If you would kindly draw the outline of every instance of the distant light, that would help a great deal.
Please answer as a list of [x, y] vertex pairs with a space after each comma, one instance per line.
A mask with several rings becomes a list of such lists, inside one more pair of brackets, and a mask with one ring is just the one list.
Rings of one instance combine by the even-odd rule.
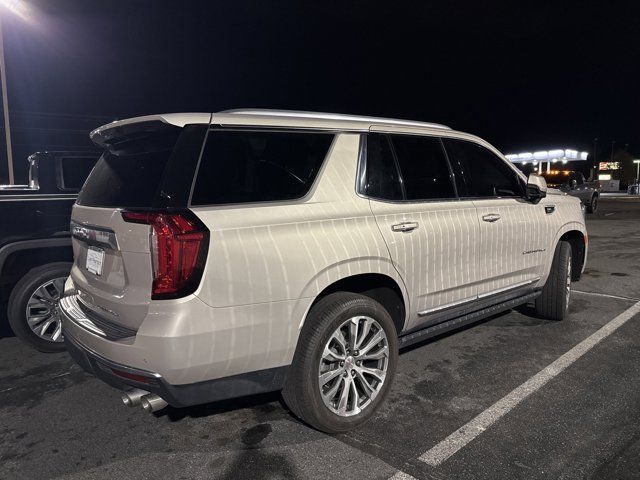
[[527, 165], [528, 162], [524, 161], [523, 163], [522, 161], [522, 165]]
[[538, 161], [534, 161], [533, 163], [534, 167], [536, 164], [537, 166], [539, 162]]
[[565, 159], [563, 159], [562, 162], [564, 164], [566, 164], [568, 161]]
[[579, 152], [574, 149], [554, 149], [546, 151], [526, 152], [515, 154], [511, 154], [505, 155], [507, 159], [513, 162], [526, 162], [534, 160], [537, 161], [550, 161], [553, 159], [565, 159], [569, 161], [578, 160], [587, 160], [588, 152]]
[[599, 173], [598, 180], [611, 180], [611, 174], [600, 174]]
[[552, 163], [557, 163], [558, 159], [554, 159], [553, 158]]
[[564, 156], [564, 150], [562, 149], [558, 149], [554, 150], [550, 150], [548, 153], [550, 158], [555, 158]]
[[633, 160], [633, 163], [637, 164], [640, 163], [640, 159], [635, 159], [637, 160]]
[[5, 7], [5, 8], [25, 22], [30, 22], [33, 20], [32, 15], [32, 7], [27, 3], [23, 0], [0, 0], [0, 4]]

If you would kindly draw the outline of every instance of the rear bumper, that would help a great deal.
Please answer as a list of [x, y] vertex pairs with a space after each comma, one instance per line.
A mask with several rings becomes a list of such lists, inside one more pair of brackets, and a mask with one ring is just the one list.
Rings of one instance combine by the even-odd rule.
[[117, 363], [105, 358], [84, 345], [76, 339], [72, 335], [63, 325], [63, 331], [65, 343], [72, 358], [86, 371], [94, 375], [113, 387], [123, 390], [131, 388], [139, 388], [158, 395], [174, 407], [183, 407], [223, 400], [261, 393], [276, 391], [282, 388], [288, 367], [279, 367], [236, 375], [218, 379], [183, 385], [171, 385], [160, 374], [131, 367]]

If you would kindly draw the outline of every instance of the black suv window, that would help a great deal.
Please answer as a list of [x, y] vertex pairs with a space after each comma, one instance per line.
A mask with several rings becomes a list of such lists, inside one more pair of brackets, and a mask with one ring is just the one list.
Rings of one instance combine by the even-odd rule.
[[472, 142], [455, 139], [443, 139], [450, 160], [456, 174], [456, 183], [460, 197], [520, 197], [525, 195], [522, 183], [517, 174], [500, 158], [483, 146]]
[[232, 131], [214, 130], [209, 133], [199, 168], [192, 198], [192, 205], [204, 205], [289, 200], [303, 197], [310, 189], [329, 149], [334, 135], [327, 133], [243, 131]]
[[440, 140], [434, 137], [403, 135], [392, 135], [390, 137], [395, 151], [405, 190], [405, 196], [407, 200], [449, 199], [456, 197], [452, 176]]
[[79, 191], [83, 185], [89, 174], [96, 163], [98, 157], [78, 157], [71, 156], [67, 157], [62, 157], [58, 158], [58, 185], [61, 190], [70, 191]]
[[395, 201], [403, 200], [403, 194], [397, 167], [389, 141], [386, 135], [378, 134], [369, 134], [367, 137], [367, 156], [365, 167], [362, 172], [362, 182], [361, 193], [362, 193], [372, 198]]

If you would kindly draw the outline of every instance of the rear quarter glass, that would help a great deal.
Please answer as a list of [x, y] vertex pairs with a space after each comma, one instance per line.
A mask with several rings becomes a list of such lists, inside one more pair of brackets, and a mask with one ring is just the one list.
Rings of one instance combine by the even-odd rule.
[[308, 193], [326, 157], [334, 137], [333, 133], [220, 130], [213, 130], [208, 133], [206, 144], [201, 158], [191, 202], [192, 206], [290, 200], [301, 198]]

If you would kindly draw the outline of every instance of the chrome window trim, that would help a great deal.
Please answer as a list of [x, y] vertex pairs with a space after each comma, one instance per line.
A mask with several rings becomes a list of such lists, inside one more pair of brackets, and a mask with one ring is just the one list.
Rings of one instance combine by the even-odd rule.
[[496, 295], [530, 285], [539, 281], [541, 277], [537, 277], [533, 279], [521, 282], [480, 294], [453, 302], [417, 312], [417, 315], [421, 317], [444, 310], [470, 303]]
[[[452, 174], [452, 169], [447, 154], [440, 137], [436, 135], [426, 134], [422, 135], [414, 133], [386, 132], [375, 132], [363, 132], [361, 134], [356, 173], [355, 192], [357, 196], [367, 200], [390, 204], [412, 204], [435, 203], [448, 203], [471, 200], [468, 198], [454, 197], [430, 199], [392, 200], [379, 198], [368, 195], [362, 192], [366, 169], [367, 142], [369, 133], [378, 134], [387, 136], [392, 134], [418, 136], [431, 137], [439, 140], [450, 172]], [[401, 172], [397, 163], [395, 152], [392, 145], [391, 146], [399, 176], [401, 176]], [[455, 184], [455, 177], [453, 177], [454, 185], [454, 192], [457, 196], [457, 188]], [[401, 181], [402, 190], [404, 194], [404, 186]]]

